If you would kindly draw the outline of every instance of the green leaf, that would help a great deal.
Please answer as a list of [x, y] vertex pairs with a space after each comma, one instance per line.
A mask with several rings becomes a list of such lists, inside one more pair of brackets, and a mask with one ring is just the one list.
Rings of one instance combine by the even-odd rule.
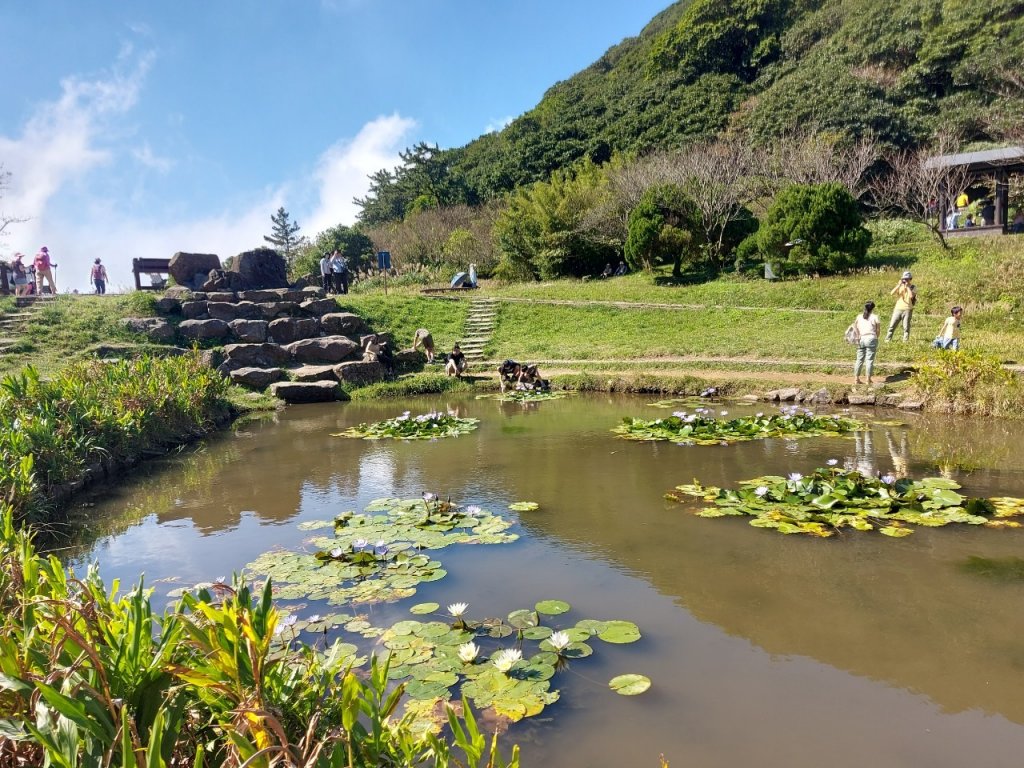
[[521, 501], [523, 502], [516, 502], [509, 505], [509, 509], [512, 511], [521, 512], [529, 512], [539, 510], [539, 505], [535, 502]]
[[609, 688], [619, 694], [625, 696], [632, 696], [641, 694], [648, 690], [651, 686], [651, 682], [649, 678], [643, 675], [637, 674], [623, 674], [613, 678], [609, 682]]
[[626, 644], [634, 642], [640, 639], [641, 634], [636, 624], [628, 621], [615, 620], [606, 622], [605, 627], [597, 635], [600, 639], [613, 644]]
[[427, 602], [415, 605], [410, 608], [409, 612], [417, 615], [428, 614], [436, 612], [440, 609], [440, 605], [435, 602]]
[[570, 611], [570, 605], [564, 601], [556, 600], [543, 600], [535, 604], [535, 609], [539, 614], [550, 615], [559, 615]]

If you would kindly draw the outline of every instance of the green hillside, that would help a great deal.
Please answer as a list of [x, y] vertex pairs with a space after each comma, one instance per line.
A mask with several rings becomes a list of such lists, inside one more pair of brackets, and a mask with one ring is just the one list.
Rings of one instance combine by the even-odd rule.
[[637, 154], [727, 134], [744, 135], [759, 145], [792, 131], [813, 129], [852, 138], [871, 135], [887, 146], [912, 146], [926, 141], [939, 130], [959, 135], [964, 142], [996, 141], [1015, 136], [1024, 115], [1024, 3], [1005, 0], [982, 4], [950, 0], [680, 0], [655, 17], [637, 37], [624, 40], [583, 71], [552, 87], [537, 106], [500, 131], [483, 136], [464, 147], [441, 150], [422, 144], [407, 154], [403, 168], [378, 172], [362, 208], [361, 222], [371, 225], [397, 220], [414, 210], [483, 202], [587, 158], [601, 164], [617, 153]]

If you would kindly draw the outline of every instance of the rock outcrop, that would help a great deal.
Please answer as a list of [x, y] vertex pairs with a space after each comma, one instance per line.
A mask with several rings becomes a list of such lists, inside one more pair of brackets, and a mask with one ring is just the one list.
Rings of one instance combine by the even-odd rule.
[[171, 257], [168, 268], [171, 276], [179, 286], [190, 288], [200, 288], [206, 281], [211, 270], [220, 269], [221, 265], [218, 256], [214, 254], [206, 254], [177, 252]]

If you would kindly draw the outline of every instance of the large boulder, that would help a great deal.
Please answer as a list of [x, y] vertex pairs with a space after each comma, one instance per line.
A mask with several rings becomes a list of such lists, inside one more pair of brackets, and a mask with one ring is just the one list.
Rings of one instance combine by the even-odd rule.
[[179, 325], [178, 330], [183, 337], [190, 339], [198, 340], [221, 339], [229, 335], [230, 329], [225, 321], [213, 319], [206, 320], [185, 320]]
[[260, 248], [255, 250], [242, 253], [232, 259], [231, 267], [228, 271], [238, 274], [245, 283], [245, 290], [256, 290], [288, 287], [287, 274], [287, 266], [283, 257], [274, 250], [267, 248]]
[[264, 343], [262, 344], [229, 344], [224, 346], [224, 352], [229, 362], [243, 366], [265, 368], [279, 366], [288, 362], [290, 358], [289, 352], [284, 348], [274, 344]]
[[204, 283], [202, 284], [201, 289], [208, 292], [237, 291], [244, 291], [248, 286], [248, 282], [236, 273], [220, 269], [210, 270]]
[[280, 368], [274, 368], [243, 367], [230, 371], [229, 376], [232, 382], [254, 389], [263, 390], [272, 383], [282, 380], [285, 374]]
[[337, 377], [334, 370], [335, 365], [307, 365], [292, 369], [289, 372], [293, 380], [302, 382], [315, 381], [337, 381]]
[[267, 320], [272, 320], [281, 317], [288, 317], [298, 312], [298, 304], [291, 301], [273, 301], [269, 302], [261, 302], [257, 304], [260, 308], [263, 318]]
[[208, 319], [208, 301], [187, 301], [182, 303], [181, 308], [181, 312], [184, 318], [188, 320], [203, 319]]
[[182, 302], [181, 300], [177, 298], [164, 296], [156, 300], [155, 305], [158, 312], [162, 314], [173, 314], [180, 313]]
[[323, 330], [327, 333], [333, 335], [341, 335], [355, 337], [368, 332], [369, 328], [364, 320], [356, 314], [344, 312], [331, 312], [321, 316], [320, 320]]
[[147, 318], [123, 318], [120, 323], [132, 332], [145, 335], [149, 340], [157, 342], [169, 342], [175, 338], [175, 330], [167, 321], [160, 318]]
[[258, 303], [284, 301], [290, 290], [283, 288], [277, 288], [275, 289], [245, 290], [240, 293], [238, 299]]
[[328, 402], [338, 399], [340, 393], [337, 383], [332, 381], [290, 382], [271, 383], [270, 392], [277, 397], [289, 403], [301, 403]]
[[208, 304], [208, 313], [212, 318], [228, 321], [239, 319], [248, 319], [253, 320], [262, 319], [262, 312], [259, 305], [249, 302], [241, 302], [231, 303], [210, 301]]
[[301, 303], [300, 308], [304, 313], [318, 317], [330, 313], [336, 313], [339, 308], [337, 303], [334, 299], [322, 298], [314, 298]]
[[245, 343], [263, 343], [267, 341], [268, 323], [263, 320], [235, 319], [228, 323], [235, 338], [239, 341]]
[[357, 386], [378, 382], [385, 378], [386, 372], [383, 365], [378, 362], [351, 361], [338, 364], [334, 369], [335, 375], [340, 382]]
[[179, 285], [175, 285], [167, 288], [164, 292], [164, 298], [176, 299], [182, 302], [189, 301], [199, 297], [193, 296], [193, 291], [186, 286]]
[[204, 254], [177, 252], [171, 258], [169, 264], [169, 273], [178, 285], [193, 288], [199, 288], [205, 282], [210, 271], [221, 267], [220, 260], [216, 254]]
[[320, 322], [315, 318], [294, 318], [289, 317], [276, 319], [270, 322], [268, 331], [272, 340], [279, 344], [287, 344], [302, 339], [317, 337], [320, 332]]
[[288, 351], [297, 362], [308, 363], [322, 362], [327, 363], [337, 363], [361, 354], [359, 346], [353, 341], [343, 336], [329, 336], [317, 338], [300, 340], [281, 347]]

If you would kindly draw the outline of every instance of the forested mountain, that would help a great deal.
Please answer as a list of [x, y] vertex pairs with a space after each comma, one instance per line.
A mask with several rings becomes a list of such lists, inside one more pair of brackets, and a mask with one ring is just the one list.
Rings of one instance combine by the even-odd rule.
[[637, 37], [624, 40], [586, 69], [551, 88], [537, 106], [500, 131], [483, 136], [463, 147], [443, 150], [422, 143], [405, 154], [403, 167], [376, 173], [369, 195], [362, 202], [361, 221], [369, 226], [400, 220], [412, 211], [461, 204], [476, 205], [588, 159], [600, 164], [617, 154], [636, 155], [730, 134], [760, 145], [799, 129], [827, 132], [852, 140], [869, 134], [884, 145], [905, 147], [925, 142], [938, 131], [954, 133], [966, 141], [991, 141], [1020, 135], [1024, 106], [1024, 3], [1007, 0], [974, 3], [963, 0], [680, 0], [655, 17]]

